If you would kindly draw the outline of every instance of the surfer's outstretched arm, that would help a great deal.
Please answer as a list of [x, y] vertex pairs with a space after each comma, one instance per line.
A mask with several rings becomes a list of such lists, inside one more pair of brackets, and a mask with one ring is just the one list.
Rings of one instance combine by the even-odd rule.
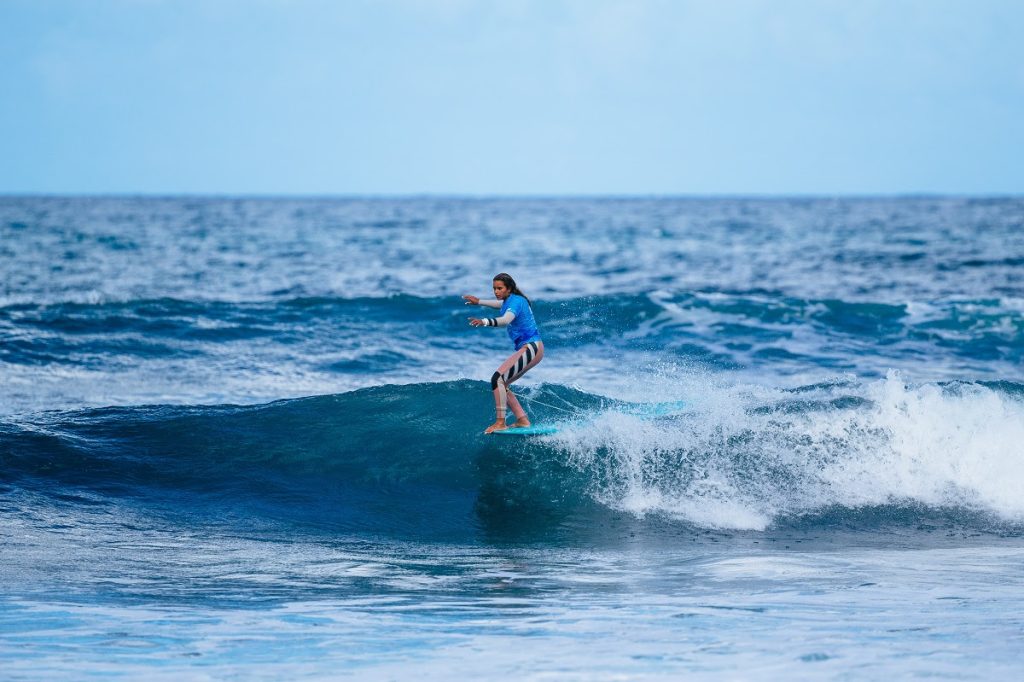
[[479, 305], [495, 309], [500, 309], [502, 305], [502, 301], [495, 299], [481, 299], [475, 296], [469, 295], [464, 295], [463, 298], [466, 302], [465, 305]]
[[504, 327], [511, 323], [515, 318], [515, 314], [511, 311], [507, 311], [504, 315], [496, 318], [469, 318], [470, 325], [475, 327], [484, 326], [489, 326]]

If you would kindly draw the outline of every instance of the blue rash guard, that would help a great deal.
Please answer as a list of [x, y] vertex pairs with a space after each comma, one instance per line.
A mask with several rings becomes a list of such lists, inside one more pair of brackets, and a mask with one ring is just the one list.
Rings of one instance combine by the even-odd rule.
[[514, 344], [516, 350], [531, 342], [540, 341], [540, 335], [530, 305], [523, 296], [516, 294], [511, 294], [504, 302], [500, 310], [499, 317], [510, 311], [516, 316], [508, 325], [507, 330], [508, 335]]

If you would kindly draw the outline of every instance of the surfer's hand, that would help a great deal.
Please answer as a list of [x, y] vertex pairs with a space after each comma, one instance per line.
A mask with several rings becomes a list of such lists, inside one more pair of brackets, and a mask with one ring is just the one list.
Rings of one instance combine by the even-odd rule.
[[463, 295], [463, 299], [466, 301], [465, 305], [479, 305], [480, 298], [470, 295]]
[[483, 325], [484, 324], [482, 320], [477, 318], [471, 318], [473, 317], [469, 318], [469, 324], [474, 327], [478, 327]]

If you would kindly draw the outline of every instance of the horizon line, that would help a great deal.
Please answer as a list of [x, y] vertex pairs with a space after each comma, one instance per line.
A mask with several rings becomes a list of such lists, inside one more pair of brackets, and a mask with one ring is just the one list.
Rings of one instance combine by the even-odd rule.
[[808, 200], [863, 199], [1024, 199], [1024, 192], [1000, 192], [986, 193], [964, 192], [836, 192], [832, 193], [818, 192], [767, 193], [753, 192], [665, 193], [661, 192], [641, 193], [528, 193], [414, 192], [318, 193], [283, 192], [279, 193], [231, 192], [156, 192], [141, 191], [65, 192], [40, 191], [14, 192], [0, 190], [0, 199], [25, 198], [99, 199], [172, 199], [323, 200], [580, 200], [647, 200], [664, 199], [687, 200]]

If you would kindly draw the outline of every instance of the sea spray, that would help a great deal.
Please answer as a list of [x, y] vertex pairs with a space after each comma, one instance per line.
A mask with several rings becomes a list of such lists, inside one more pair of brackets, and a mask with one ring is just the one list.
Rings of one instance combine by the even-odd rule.
[[849, 509], [889, 505], [911, 510], [920, 505], [983, 513], [1008, 524], [1024, 523], [1024, 503], [1018, 493], [1024, 486], [1024, 403], [1011, 394], [976, 384], [909, 385], [894, 371], [881, 380], [823, 385], [792, 390], [740, 385], [715, 387], [679, 415], [650, 420], [609, 410], [552, 438], [580, 474], [591, 477], [590, 492], [603, 503], [638, 515], [659, 513], [710, 528], [761, 529], [780, 519], [824, 513], [838, 506]]

